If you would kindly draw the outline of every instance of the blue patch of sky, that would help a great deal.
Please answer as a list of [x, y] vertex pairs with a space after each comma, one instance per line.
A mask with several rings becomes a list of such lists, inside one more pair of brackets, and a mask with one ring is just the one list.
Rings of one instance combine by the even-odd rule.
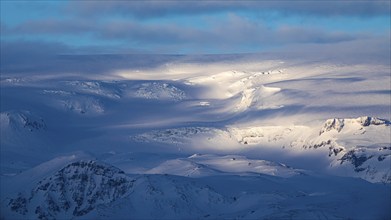
[[63, 11], [64, 7], [67, 2], [65, 1], [0, 1], [1, 6], [0, 9], [0, 17], [2, 22], [9, 26], [14, 26], [25, 22], [31, 20], [49, 19], [51, 18], [62, 19], [68, 17], [67, 13]]

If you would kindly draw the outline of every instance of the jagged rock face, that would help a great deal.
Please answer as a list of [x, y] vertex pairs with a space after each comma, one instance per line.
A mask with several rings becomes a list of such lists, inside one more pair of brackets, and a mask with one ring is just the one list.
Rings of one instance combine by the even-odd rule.
[[382, 119], [379, 119], [375, 117], [364, 116], [362, 117], [357, 118], [357, 122], [358, 120], [362, 126], [379, 125], [390, 125], [390, 121]]
[[[98, 163], [94, 161], [81, 161], [70, 164], [53, 175], [39, 182], [37, 187], [32, 190], [29, 196], [24, 196], [20, 193], [17, 198], [10, 200], [9, 205], [11, 210], [23, 215], [27, 214], [42, 219], [56, 219], [59, 215], [68, 217], [75, 216], [82, 216], [88, 213], [94, 209], [99, 205], [112, 202], [127, 195], [133, 184], [134, 180], [127, 176], [120, 170], [114, 167], [107, 165]], [[27, 213], [33, 211], [35, 213]]]
[[361, 125], [362, 127], [366, 127], [372, 125], [386, 125], [386, 126], [390, 125], [390, 121], [385, 120], [376, 118], [376, 117], [363, 116], [355, 119], [342, 119], [336, 118], [332, 119], [328, 119], [325, 123], [323, 127], [320, 131], [319, 135], [329, 131], [336, 130], [337, 132], [341, 132], [341, 131], [344, 127], [346, 123], [357, 123]]
[[391, 183], [391, 173], [389, 169], [389, 165], [391, 153], [391, 149], [389, 141], [389, 131], [390, 121], [374, 117], [362, 116], [363, 117], [340, 119], [336, 118], [327, 120], [319, 133], [318, 140], [329, 139], [331, 140], [332, 145], [329, 146], [330, 151], [329, 156], [335, 156], [334, 159], [333, 166], [350, 167], [354, 172], [351, 173], [352, 176], [357, 176], [372, 182], [378, 182]]
[[340, 165], [347, 164], [352, 164], [353, 168], [357, 175], [367, 180], [374, 182], [391, 183], [391, 172], [389, 168], [391, 155], [391, 146], [385, 146], [376, 148], [361, 147], [357, 147], [344, 153], [342, 157], [337, 161], [340, 161]]
[[344, 154], [342, 158], [340, 160], [342, 165], [345, 161], [347, 161], [351, 162], [354, 167], [356, 172], [359, 172], [364, 170], [364, 168], [359, 167], [368, 160], [372, 158], [374, 156], [370, 155], [372, 156], [361, 155], [357, 155], [355, 150], [350, 150], [348, 153]]
[[338, 130], [336, 131], [340, 132], [344, 126], [344, 119], [339, 119], [333, 118], [335, 119], [328, 119], [325, 123], [323, 127], [320, 132], [320, 134], [321, 134], [325, 132], [333, 130]]

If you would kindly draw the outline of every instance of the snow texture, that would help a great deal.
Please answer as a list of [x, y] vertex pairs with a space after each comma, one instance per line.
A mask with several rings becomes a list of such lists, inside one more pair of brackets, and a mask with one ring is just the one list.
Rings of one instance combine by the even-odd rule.
[[[167, 55], [121, 56], [122, 62], [133, 63], [132, 68], [85, 74], [66, 73], [1, 73], [0, 114], [1, 129], [0, 182], [1, 219], [254, 219], [390, 219], [391, 150], [390, 95], [391, 84], [388, 65], [370, 63], [354, 64], [334, 61], [289, 59], [257, 54], [242, 55], [172, 56]], [[96, 58], [96, 62], [104, 62], [103, 58], [116, 58], [107, 55]], [[77, 55], [68, 63], [78, 62]]]

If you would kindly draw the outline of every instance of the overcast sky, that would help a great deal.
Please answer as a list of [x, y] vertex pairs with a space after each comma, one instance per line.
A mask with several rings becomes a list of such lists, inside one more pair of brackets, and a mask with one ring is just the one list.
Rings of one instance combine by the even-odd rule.
[[131, 1], [7, 1], [1, 0], [1, 49], [2, 69], [10, 63], [19, 64], [23, 59], [30, 60], [48, 54], [124, 54], [145, 53], [168, 54], [202, 54], [253, 53], [275, 51], [311, 56], [315, 54], [326, 56], [337, 56], [342, 53], [348, 53], [358, 57], [364, 53], [373, 60], [382, 59], [388, 60], [390, 51], [390, 1], [346, 1], [327, 0], [298, 1]]

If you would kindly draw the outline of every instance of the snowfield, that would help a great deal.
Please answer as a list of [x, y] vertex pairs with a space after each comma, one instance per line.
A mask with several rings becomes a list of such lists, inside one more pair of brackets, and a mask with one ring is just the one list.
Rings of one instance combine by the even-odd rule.
[[[113, 70], [105, 73], [78, 75], [70, 73], [47, 75], [2, 72], [0, 81], [1, 163], [1, 219], [251, 219], [391, 219], [391, 86], [389, 66], [377, 64], [359, 64], [338, 62], [284, 59], [270, 59], [253, 55], [224, 56], [212, 55], [215, 57], [151, 55], [151, 60], [163, 60], [159, 65], [136, 66], [135, 57], [120, 56], [132, 67]], [[106, 56], [96, 56], [96, 62], [103, 62]]]

